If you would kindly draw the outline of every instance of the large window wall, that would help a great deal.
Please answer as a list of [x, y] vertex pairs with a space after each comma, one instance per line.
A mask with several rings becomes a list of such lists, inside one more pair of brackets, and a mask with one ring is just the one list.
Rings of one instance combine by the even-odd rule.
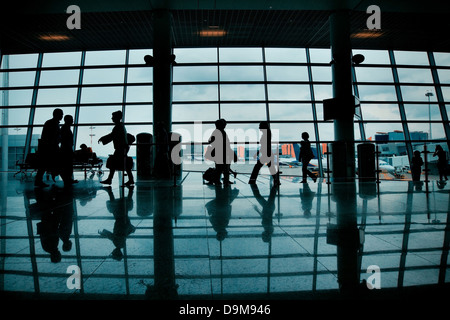
[[[330, 49], [304, 48], [220, 48], [175, 48], [176, 64], [173, 68], [173, 130], [182, 134], [184, 143], [205, 142], [214, 127], [214, 121], [219, 118], [226, 118], [231, 140], [236, 143], [259, 141], [258, 122], [269, 119], [276, 137], [282, 144], [299, 142], [302, 131], [307, 131], [318, 150], [322, 151], [322, 143], [334, 140], [333, 121], [323, 121], [323, 99], [332, 98]], [[124, 120], [130, 133], [152, 132], [152, 68], [143, 64], [143, 55], [152, 54], [152, 49], [52, 53], [3, 56], [0, 72], [1, 85], [2, 135], [22, 135], [26, 137], [24, 152], [34, 152], [36, 138], [40, 135], [44, 122], [49, 119], [54, 108], [58, 107], [75, 118], [74, 130], [77, 149], [82, 142], [92, 147], [99, 156], [105, 157], [112, 152], [112, 145], [97, 145], [98, 138], [112, 130], [111, 113], [117, 110], [124, 111]], [[434, 140], [443, 144], [446, 149], [449, 131], [447, 105], [450, 100], [450, 53], [373, 50], [354, 50], [353, 54], [364, 54], [365, 62], [353, 67], [354, 92], [361, 102], [361, 118], [355, 118], [355, 140], [390, 140], [392, 145], [380, 149], [385, 156], [411, 156], [411, 152], [425, 143], [419, 140]]]

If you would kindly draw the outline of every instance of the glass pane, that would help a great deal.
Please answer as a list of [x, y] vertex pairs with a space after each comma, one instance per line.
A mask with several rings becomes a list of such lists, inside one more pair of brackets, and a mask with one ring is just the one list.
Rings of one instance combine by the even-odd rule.
[[434, 54], [435, 62], [437, 66], [450, 66], [450, 53], [439, 52], [435, 52]]
[[306, 63], [306, 56], [305, 49], [301, 48], [265, 48], [265, 56], [266, 62], [283, 62], [302, 63]]
[[173, 84], [173, 101], [218, 101], [218, 92], [217, 85], [179, 85]]
[[43, 55], [43, 59], [42, 66], [45, 67], [50, 67], [73, 66], [77, 66], [81, 64], [81, 52], [62, 52], [60, 53], [46, 53]]
[[421, 83], [433, 83], [432, 75], [430, 69], [418, 69], [402, 68], [398, 68], [397, 71], [398, 71], [399, 79], [400, 82], [409, 82], [414, 83], [412, 82]]
[[[8, 122], [3, 124], [3, 120], [1, 116], [0, 116], [1, 122], [0, 121], [1, 124], [12, 125], [26, 125], [28, 124], [30, 109], [28, 108], [15, 108], [11, 109], [2, 109], [0, 113], [2, 116], [4, 111], [5, 112], [6, 112], [8, 116]], [[25, 134], [26, 132], [26, 128], [18, 128], [17, 130], [9, 129], [15, 134]]]
[[76, 145], [77, 150], [83, 143], [91, 147], [98, 157], [102, 159], [104, 164], [106, 164], [106, 160], [110, 154], [114, 153], [113, 142], [105, 145], [98, 143], [98, 139], [103, 136], [108, 134], [112, 131], [113, 125], [110, 126], [80, 126], [78, 129], [78, 133], [76, 142], [75, 147]]
[[382, 85], [378, 86], [358, 85], [359, 94], [361, 102], [362, 101], [396, 101], [397, 99], [395, 90], [395, 86], [386, 86]]
[[124, 118], [126, 123], [135, 122], [152, 122], [153, 120], [153, 109], [152, 105], [127, 105], [125, 108], [125, 116]]
[[393, 82], [393, 78], [392, 69], [390, 68], [377, 68], [361, 67], [357, 67], [355, 68], [356, 76], [356, 80], [359, 82]]
[[450, 87], [441, 87], [442, 92], [444, 100], [450, 102]]
[[262, 121], [267, 119], [266, 114], [266, 109], [265, 104], [221, 104], [221, 117], [229, 121], [255, 120]]
[[[309, 140], [314, 141], [316, 140], [314, 128], [313, 123], [271, 123], [272, 133], [275, 138], [278, 134], [279, 139], [278, 141], [300, 141], [302, 140], [301, 136], [302, 132], [308, 132], [310, 137]], [[273, 141], [276, 141], [274, 138]]]
[[362, 54], [365, 58], [363, 64], [390, 64], [389, 54], [387, 50], [353, 50], [353, 55], [360, 54]]
[[94, 123], [105, 123], [107, 124], [112, 123], [111, 116], [112, 118], [112, 113], [118, 110], [122, 110], [120, 106], [116, 106], [84, 106], [80, 107], [79, 120], [79, 124]]
[[311, 66], [312, 73], [312, 77], [313, 81], [332, 81], [332, 78], [331, 67], [319, 67], [313, 66], [312, 68]]
[[[36, 68], [37, 64], [38, 54], [19, 54], [15, 55], [8, 55], [9, 59], [9, 69], [24, 68]], [[2, 64], [1, 68], [5, 70], [5, 66], [6, 62], [5, 56], [2, 60]]]
[[439, 69], [437, 70], [438, 74], [439, 82], [445, 84], [449, 84], [450, 82], [450, 70], [443, 69]]
[[220, 80], [223, 81], [264, 81], [263, 67], [261, 66], [220, 66]]
[[[319, 137], [321, 142], [322, 141], [326, 141], [328, 142], [333, 141], [335, 140], [334, 133], [334, 124], [330, 122], [331, 123], [325, 122], [327, 123], [318, 123]], [[355, 138], [356, 140], [356, 136], [355, 134]]]
[[405, 104], [406, 119], [411, 120], [442, 120], [439, 109], [439, 106], [435, 104], [431, 104], [429, 107], [428, 104]]
[[173, 68], [173, 82], [182, 82], [213, 81], [217, 81], [218, 77], [218, 72], [216, 66], [200, 66], [184, 67], [178, 66]]
[[311, 104], [270, 104], [270, 119], [273, 120], [313, 120], [312, 113], [312, 108]]
[[151, 49], [136, 49], [134, 50], [130, 50], [129, 53], [129, 64], [143, 64], [145, 63], [144, 58], [145, 55], [153, 55], [153, 50]]
[[264, 85], [221, 85], [220, 88], [221, 100], [225, 101], [248, 100], [264, 100], [265, 96]]
[[57, 70], [45, 71], [44, 69], [41, 73], [39, 85], [77, 85], [79, 80], [79, 70]]
[[127, 83], [142, 83], [146, 82], [151, 83], [153, 80], [153, 70], [152, 68], [144, 67], [141, 68], [139, 67], [128, 68], [128, 74]]
[[83, 84], [91, 84], [124, 83], [124, 68], [112, 68], [108, 69], [106, 68], [104, 69], [85, 69], [83, 77]]
[[428, 57], [426, 52], [425, 52], [403, 51], [394, 51], [394, 53], [396, 64], [401, 65], [401, 64], [408, 65], [427, 65], [429, 64]]
[[218, 104], [190, 104], [186, 105], [178, 104], [174, 104], [172, 108], [172, 116], [174, 122], [179, 121], [215, 121], [218, 117]]
[[34, 71], [31, 71], [27, 72], [5, 72], [0, 73], [0, 87], [17, 87], [30, 86], [34, 86], [35, 77], [35, 73]]
[[[241, 124], [228, 124], [225, 130], [226, 130], [228, 136], [231, 143], [235, 142], [239, 143], [240, 142], [258, 142], [260, 138], [259, 123], [243, 123]], [[272, 141], [277, 141], [277, 132], [274, 132], [272, 128]], [[236, 148], [236, 144], [232, 144], [232, 148], [234, 149]]]
[[[363, 126], [365, 127], [366, 138], [370, 140], [379, 141], [385, 141], [387, 135], [389, 138], [389, 140], [404, 140], [403, 132], [401, 123], [367, 123]], [[390, 131], [391, 133], [389, 137]]]
[[427, 92], [431, 92], [433, 96], [429, 97], [431, 102], [436, 102], [437, 100], [435, 91], [434, 87], [430, 86], [431, 87], [425, 86], [401, 86], [401, 90], [403, 99], [405, 102], [408, 101], [428, 101], [428, 96], [426, 96]]
[[176, 56], [176, 63], [195, 63], [200, 62], [204, 63], [213, 62], [217, 62], [217, 48], [184, 48], [182, 49], [174, 49], [174, 53]]
[[38, 89], [37, 104], [39, 105], [43, 105], [50, 104], [48, 105], [59, 104], [72, 104], [76, 103], [77, 92], [77, 88], [61, 88], [57, 89]]
[[[442, 123], [428, 123], [424, 122], [422, 123], [408, 123], [408, 127], [410, 132], [411, 140], [437, 139], [445, 139], [444, 127]], [[431, 135], [429, 135], [430, 131], [431, 127]]]
[[86, 55], [85, 66], [95, 65], [118, 65], [125, 64], [126, 50], [112, 50], [110, 51], [88, 51]]
[[332, 86], [330, 85], [315, 85], [313, 86], [314, 90], [314, 97], [316, 101], [322, 101], [326, 99], [329, 99], [333, 97]]
[[219, 61], [222, 62], [262, 62], [262, 48], [219, 48]]
[[387, 105], [379, 104], [380, 105], [374, 104], [361, 104], [361, 108], [362, 118], [365, 120], [400, 120], [400, 116], [399, 109], [398, 105], [392, 104]]
[[8, 102], [4, 104], [7, 105], [12, 106], [25, 105], [30, 105], [32, 101], [32, 98], [33, 90], [12, 90], [4, 91], [6, 90], [2, 90], [0, 91], [3, 98], [6, 93], [7, 95], [7, 100]]
[[330, 63], [331, 59], [332, 61], [331, 54], [331, 50], [329, 49], [319, 49], [311, 48], [310, 51], [310, 59], [312, 63]]
[[268, 81], [309, 81], [307, 67], [299, 66], [266, 66], [267, 78]]
[[103, 103], [122, 102], [123, 98], [123, 87], [106, 87], [84, 88], [82, 90], [81, 99], [81, 103]]
[[[40, 107], [42, 108], [37, 107], [35, 113], [34, 121], [34, 125], [42, 125], [48, 120], [53, 118], [53, 112], [55, 108], [48, 108]], [[75, 107], [57, 107], [62, 110], [64, 115], [70, 115], [74, 116], [75, 111]], [[62, 125], [64, 122], [64, 120], [61, 120], [60, 124]]]
[[150, 103], [153, 102], [153, 87], [151, 86], [129, 86], [127, 87], [126, 100], [128, 102], [146, 102]]
[[269, 100], [310, 100], [310, 90], [308, 85], [268, 85], [268, 96]]

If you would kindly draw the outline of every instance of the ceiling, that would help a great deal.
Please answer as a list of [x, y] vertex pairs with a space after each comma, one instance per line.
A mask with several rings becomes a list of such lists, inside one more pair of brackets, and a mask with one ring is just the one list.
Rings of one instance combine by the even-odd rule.
[[[293, 0], [131, 0], [124, 1], [117, 0], [40, 0], [42, 1], [16, 2], [2, 10], [0, 20], [0, 48], [2, 54], [92, 50], [153, 48], [153, 26], [152, 11], [159, 8], [168, 8], [172, 15], [172, 39], [174, 47], [244, 46], [289, 47], [330, 47], [329, 15], [337, 9], [348, 9], [351, 28], [351, 41], [353, 48], [366, 49], [424, 50], [450, 52], [450, 3], [443, 5], [443, 1], [363, 0], [311, 0], [307, 1]], [[371, 16], [366, 12], [367, 6], [377, 4], [381, 10], [381, 31], [364, 36], [367, 31], [366, 21]], [[65, 11], [70, 4], [77, 4], [81, 11], [81, 29], [69, 30], [65, 24], [70, 15]], [[217, 29], [226, 31], [224, 35], [213, 37], [202, 36], [199, 31]], [[64, 36], [65, 40], [60, 39], [54, 36]], [[50, 40], [42, 38], [50, 35]]]

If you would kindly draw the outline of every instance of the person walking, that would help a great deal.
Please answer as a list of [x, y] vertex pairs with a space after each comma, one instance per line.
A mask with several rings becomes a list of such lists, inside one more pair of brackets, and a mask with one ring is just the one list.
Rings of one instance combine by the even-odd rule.
[[78, 183], [78, 180], [73, 179], [73, 160], [74, 156], [73, 145], [73, 134], [71, 128], [73, 121], [73, 117], [70, 115], [64, 115], [64, 123], [61, 128], [61, 146], [60, 150], [61, 154], [61, 164], [62, 166], [60, 174], [62, 179], [64, 182], [64, 186], [67, 187], [71, 186], [73, 184]]
[[411, 162], [411, 169], [412, 181], [420, 181], [420, 177], [422, 169], [421, 168], [424, 163], [423, 160], [420, 155], [420, 151], [416, 150], [415, 152], [414, 150], [414, 155]]
[[437, 145], [435, 149], [435, 151], [433, 155], [438, 157], [438, 161], [437, 166], [439, 174], [439, 180], [441, 181], [448, 180], [446, 172], [447, 168], [447, 158], [446, 153], [443, 149], [441, 145]]
[[260, 170], [265, 163], [269, 167], [269, 171], [274, 181], [274, 186], [281, 185], [279, 178], [279, 174], [276, 168], [274, 157], [272, 150], [272, 134], [270, 128], [269, 122], [265, 121], [259, 123], [259, 128], [262, 133], [260, 141], [260, 148], [257, 153], [257, 161], [253, 169], [248, 184], [255, 184]]
[[220, 179], [223, 174], [223, 178], [224, 184], [230, 184], [229, 178], [230, 172], [230, 166], [232, 161], [236, 161], [235, 152], [231, 149], [231, 145], [228, 136], [225, 131], [227, 123], [225, 119], [218, 119], [215, 123], [216, 129], [212, 133], [211, 137], [209, 138], [208, 142], [211, 146], [211, 158], [215, 163], [215, 173], [212, 182], [216, 184], [221, 184]]
[[43, 128], [39, 142], [38, 149], [38, 158], [39, 163], [37, 172], [35, 178], [35, 187], [48, 187], [49, 185], [43, 182], [43, 177], [45, 172], [50, 171], [54, 177], [56, 174], [56, 168], [58, 161], [60, 149], [59, 145], [61, 141], [61, 130], [59, 124], [63, 117], [63, 111], [57, 107], [53, 112], [53, 117], [45, 122]]
[[314, 158], [314, 155], [312, 151], [311, 146], [309, 139], [309, 135], [307, 132], [303, 132], [301, 136], [303, 140], [300, 143], [301, 146], [299, 158], [302, 164], [302, 183], [306, 183], [307, 181], [307, 177], [309, 176], [315, 183], [317, 179], [317, 178], [312, 172], [308, 170], [308, 166], [310, 161]]
[[122, 121], [123, 116], [121, 111], [117, 111], [112, 113], [112, 120], [115, 125], [111, 133], [102, 137], [98, 141], [98, 143], [109, 144], [112, 140], [114, 147], [114, 155], [113, 153], [109, 174], [106, 180], [100, 181], [100, 183], [105, 184], [111, 184], [116, 170], [119, 168], [123, 168], [126, 172], [129, 178], [129, 179], [124, 185], [130, 187], [134, 185], [134, 179], [133, 174], [131, 169], [132, 167], [131, 165], [126, 163], [127, 155], [130, 147], [129, 147], [126, 129]]

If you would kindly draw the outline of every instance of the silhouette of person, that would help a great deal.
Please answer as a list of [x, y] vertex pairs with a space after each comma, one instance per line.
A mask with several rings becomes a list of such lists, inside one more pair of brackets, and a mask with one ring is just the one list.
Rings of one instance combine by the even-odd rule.
[[260, 148], [257, 153], [257, 161], [253, 168], [248, 184], [255, 184], [260, 170], [264, 164], [267, 164], [269, 168], [269, 171], [274, 181], [274, 185], [281, 185], [276, 167], [274, 157], [272, 150], [272, 136], [269, 123], [266, 121], [264, 121], [259, 123], [259, 129], [263, 132], [260, 141]]
[[230, 184], [229, 178], [230, 170], [230, 165], [232, 161], [237, 161], [234, 151], [231, 148], [230, 142], [228, 136], [225, 131], [227, 123], [225, 119], [218, 119], [215, 123], [215, 127], [216, 127], [208, 141], [212, 148], [211, 155], [212, 158], [215, 163], [215, 177], [212, 182], [216, 184], [221, 184], [220, 180], [223, 173], [223, 178], [224, 184]]
[[421, 168], [424, 163], [420, 155], [420, 151], [416, 150], [415, 152], [414, 150], [414, 155], [411, 161], [411, 167], [412, 181], [420, 181], [420, 177], [422, 169]]
[[447, 158], [446, 153], [443, 149], [441, 145], [437, 145], [434, 152], [433, 156], [437, 156], [438, 158], [437, 166], [439, 174], [439, 180], [441, 181], [448, 180], [446, 172], [447, 168]]
[[107, 238], [112, 241], [115, 247], [111, 254], [113, 259], [120, 261], [123, 256], [122, 249], [125, 247], [126, 239], [130, 234], [135, 232], [136, 227], [132, 225], [129, 217], [128, 212], [133, 209], [133, 202], [132, 197], [134, 188], [129, 189], [127, 197], [121, 197], [116, 199], [110, 187], [107, 190], [109, 197], [109, 199], [106, 204], [108, 211], [113, 214], [115, 221], [112, 232], [105, 229], [97, 231], [101, 236]]
[[125, 162], [125, 170], [129, 178], [128, 182], [125, 183], [125, 186], [134, 186], [134, 179], [131, 167], [129, 164], [126, 164], [127, 155], [130, 147], [129, 147], [126, 128], [122, 122], [122, 111], [117, 111], [112, 113], [112, 120], [115, 125], [111, 133], [102, 137], [98, 141], [98, 143], [102, 142], [104, 145], [110, 143], [112, 140], [115, 150], [113, 156], [113, 163], [111, 166], [109, 174], [106, 180], [100, 181], [100, 183], [105, 184], [111, 184], [117, 167], [122, 167]]
[[64, 123], [61, 128], [61, 149], [60, 147], [61, 155], [61, 176], [65, 187], [68, 187], [75, 183], [78, 183], [78, 180], [73, 180], [73, 162], [74, 158], [73, 145], [73, 134], [71, 130], [71, 126], [73, 123], [73, 117], [70, 115], [66, 115], [64, 118]]
[[306, 182], [303, 187], [303, 189], [300, 188], [299, 190], [301, 202], [301, 207], [303, 211], [304, 216], [306, 217], [310, 217], [311, 215], [312, 203], [316, 192], [312, 192], [308, 184]]
[[300, 151], [299, 158], [302, 164], [302, 176], [303, 178], [301, 182], [306, 183], [308, 175], [315, 183], [317, 179], [317, 178], [312, 172], [308, 170], [308, 167], [309, 163], [314, 157], [309, 140], [309, 135], [307, 132], [303, 132], [301, 136], [303, 140], [300, 143], [301, 147]]
[[256, 184], [253, 184], [251, 187], [253, 194], [255, 198], [261, 206], [263, 210], [261, 210], [256, 206], [254, 206], [255, 210], [258, 212], [262, 219], [261, 223], [264, 229], [262, 233], [262, 238], [263, 242], [270, 242], [271, 238], [274, 231], [273, 222], [273, 214], [275, 210], [275, 198], [277, 190], [276, 186], [272, 186], [269, 196], [267, 200], [263, 198]]
[[48, 184], [43, 182], [43, 176], [46, 171], [51, 171], [54, 178], [56, 174], [56, 164], [58, 163], [59, 151], [59, 145], [61, 141], [61, 132], [59, 124], [63, 117], [63, 111], [57, 107], [53, 112], [53, 117], [45, 122], [43, 128], [39, 142], [38, 151], [39, 163], [37, 172], [35, 178], [35, 187], [48, 187]]
[[58, 248], [60, 239], [63, 243], [62, 250], [66, 252], [71, 250], [72, 246], [72, 242], [70, 238], [73, 222], [73, 196], [69, 193], [58, 193], [53, 190], [45, 191], [40, 188], [35, 191], [36, 200], [42, 213], [41, 220], [37, 225], [37, 233], [40, 237], [41, 243], [43, 250], [50, 254], [51, 262], [56, 263], [61, 262], [61, 253]]
[[208, 202], [205, 206], [208, 212], [209, 218], [211, 225], [216, 232], [216, 239], [219, 241], [223, 241], [227, 236], [227, 229], [231, 216], [232, 208], [231, 204], [238, 195], [239, 194], [239, 190], [235, 188], [232, 191], [230, 185], [214, 185], [216, 195], [214, 199]]

